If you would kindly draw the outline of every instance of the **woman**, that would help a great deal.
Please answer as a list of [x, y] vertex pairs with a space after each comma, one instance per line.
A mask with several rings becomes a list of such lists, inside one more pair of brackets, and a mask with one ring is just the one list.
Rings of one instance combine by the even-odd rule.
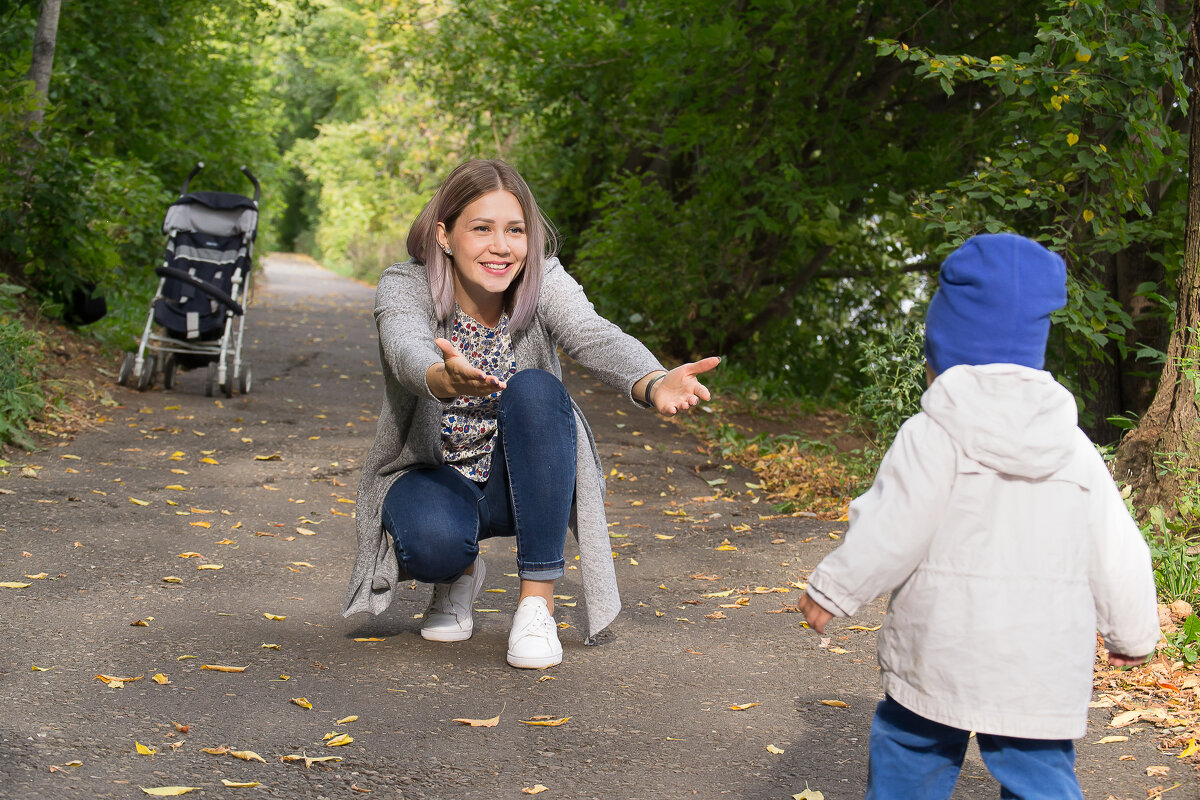
[[357, 499], [358, 553], [343, 614], [385, 611], [400, 580], [407, 578], [435, 584], [420, 634], [433, 641], [458, 641], [471, 637], [473, 603], [485, 581], [485, 564], [478, 554], [478, 540], [496, 536], [514, 536], [521, 593], [509, 638], [507, 660], [513, 667], [542, 669], [560, 663], [562, 654], [554, 618], [554, 581], [564, 573], [564, 534], [571, 525], [578, 541], [589, 639], [613, 620], [620, 608], [605, 517], [603, 474], [588, 425], [560, 381], [559, 347], [600, 379], [636, 402], [670, 416], [710, 398], [697, 376], [720, 363], [716, 357], [666, 370], [642, 344], [597, 314], [580, 287], [553, 256], [554, 238], [524, 180], [504, 161], [471, 160], [455, 168], [417, 218], [406, 241], [412, 260], [385, 269], [378, 284], [375, 313], [386, 386], [376, 439], [364, 464]]

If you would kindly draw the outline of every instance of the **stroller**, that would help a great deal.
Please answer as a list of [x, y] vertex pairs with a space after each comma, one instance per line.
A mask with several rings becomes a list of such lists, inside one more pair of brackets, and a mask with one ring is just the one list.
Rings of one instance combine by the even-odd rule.
[[[226, 397], [232, 397], [235, 384], [243, 395], [251, 392], [252, 370], [242, 362], [242, 346], [253, 242], [256, 236], [261, 189], [257, 178], [243, 165], [240, 170], [254, 186], [254, 199], [228, 192], [188, 192], [190, 181], [205, 167], [202, 161], [195, 166], [184, 181], [179, 199], [168, 207], [162, 228], [168, 239], [164, 263], [155, 270], [160, 279], [136, 353], [126, 353], [118, 373], [118, 383], [124, 387], [134, 383], [140, 392], [151, 388], [160, 369], [165, 389], [173, 389], [178, 370], [206, 366], [205, 396], [213, 396], [219, 388]], [[164, 333], [153, 332], [155, 322]]]

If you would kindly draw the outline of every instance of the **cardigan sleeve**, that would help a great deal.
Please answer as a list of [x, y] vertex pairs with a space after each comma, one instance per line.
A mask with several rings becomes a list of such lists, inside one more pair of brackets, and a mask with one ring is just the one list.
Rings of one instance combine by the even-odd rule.
[[807, 582], [816, 601], [836, 616], [851, 616], [863, 604], [900, 586], [914, 571], [926, 555], [939, 526], [954, 482], [956, 467], [955, 446], [946, 431], [922, 413], [905, 422], [885, 456], [870, 490], [850, 503], [849, 524], [843, 544], [820, 563]]
[[434, 341], [435, 321], [425, 268], [414, 261], [392, 265], [384, 271], [378, 283], [374, 313], [378, 329], [381, 358], [384, 368], [390, 371], [402, 388], [414, 396], [432, 399], [440, 403], [444, 402], [433, 395], [426, 382], [426, 374], [430, 366], [443, 361], [443, 354]]
[[582, 286], [567, 273], [557, 258], [551, 258], [546, 263], [538, 305], [538, 315], [555, 343], [569, 356], [606, 384], [623, 393], [632, 400], [631, 389], [636, 382], [650, 372], [665, 369], [654, 355], [638, 340], [599, 314], [585, 294]]

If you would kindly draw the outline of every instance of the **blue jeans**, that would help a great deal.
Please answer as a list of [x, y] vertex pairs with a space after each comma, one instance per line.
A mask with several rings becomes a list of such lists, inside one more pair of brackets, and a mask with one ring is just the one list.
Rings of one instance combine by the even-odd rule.
[[[928, 720], [887, 697], [878, 706], [871, 730], [867, 800], [938, 800], [951, 797], [968, 746], [969, 732]], [[1075, 752], [1072, 740], [1039, 740], [978, 733], [976, 737], [985, 765], [1001, 786], [1000, 798], [1026, 800], [1082, 800], [1083, 796], [1074, 771]]]
[[395, 481], [383, 501], [382, 524], [392, 536], [400, 566], [415, 580], [430, 583], [447, 583], [459, 577], [477, 558], [479, 540], [500, 536], [516, 536], [518, 577], [530, 580], [553, 580], [563, 575], [565, 536], [574, 499], [576, 467], [576, 428], [572, 404], [564, 385], [548, 372], [530, 369], [516, 373], [501, 393], [496, 437], [488, 480], [479, 484], [447, 465], [409, 470]]

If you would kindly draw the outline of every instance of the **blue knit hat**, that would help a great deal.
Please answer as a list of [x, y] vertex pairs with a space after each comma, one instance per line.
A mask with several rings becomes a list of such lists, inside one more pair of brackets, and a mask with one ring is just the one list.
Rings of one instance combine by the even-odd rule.
[[1066, 306], [1066, 271], [1063, 259], [1036, 242], [1013, 234], [982, 234], [969, 239], [945, 260], [940, 270], [939, 287], [929, 306], [926, 319], [925, 354], [929, 366], [939, 374], [959, 364], [1011, 363], [1038, 369], [1043, 368], [1052, 312]]

